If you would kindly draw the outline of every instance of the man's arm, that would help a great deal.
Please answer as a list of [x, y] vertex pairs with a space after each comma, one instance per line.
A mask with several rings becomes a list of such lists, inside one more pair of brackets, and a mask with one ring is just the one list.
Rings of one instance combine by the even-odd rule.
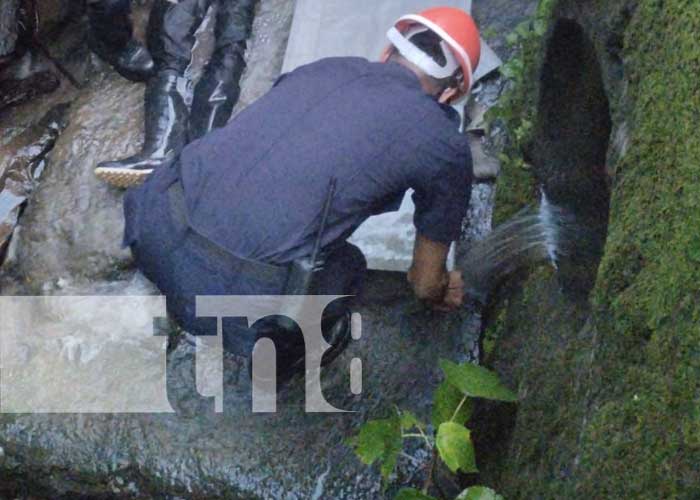
[[408, 280], [411, 284], [417, 297], [430, 303], [439, 310], [453, 310], [462, 305], [464, 290], [461, 274], [457, 272], [448, 273], [446, 267], [446, 261], [449, 250], [449, 245], [431, 240], [419, 234], [416, 239], [412, 266], [408, 274]]

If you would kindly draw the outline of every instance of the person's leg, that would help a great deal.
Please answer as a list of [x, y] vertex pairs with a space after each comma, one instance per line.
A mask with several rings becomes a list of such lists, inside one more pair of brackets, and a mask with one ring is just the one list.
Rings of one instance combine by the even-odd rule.
[[[321, 320], [321, 327], [324, 338], [331, 347], [323, 356], [322, 365], [328, 365], [347, 347], [351, 334], [351, 316], [356, 297], [362, 292], [367, 268], [366, 259], [357, 246], [344, 242], [327, 255], [322, 269], [313, 277], [311, 295], [326, 295], [349, 296], [332, 302], [325, 310]], [[306, 348], [302, 332], [295, 323], [284, 317], [277, 317], [264, 320], [257, 325], [258, 337], [268, 337], [274, 341], [277, 349], [277, 365], [278, 382], [287, 380], [297, 373], [304, 373]]]
[[324, 295], [346, 295], [350, 297], [336, 301], [329, 306], [324, 315], [329, 321], [341, 316], [351, 309], [357, 296], [362, 293], [367, 271], [367, 262], [361, 250], [357, 246], [344, 241], [328, 254], [322, 269], [314, 278], [313, 294]]
[[345, 241], [328, 255], [322, 271], [318, 275], [314, 289], [314, 294], [325, 295], [344, 295], [349, 297], [337, 300], [329, 305], [324, 312], [322, 320], [322, 329], [325, 339], [332, 347], [324, 354], [323, 365], [327, 365], [332, 361], [347, 347], [351, 334], [351, 316], [358, 297], [363, 292], [367, 269], [367, 262], [364, 255], [358, 247]]
[[192, 48], [195, 42], [195, 33], [206, 15], [210, 0], [182, 0], [175, 2], [168, 0], [156, 0], [152, 9], [148, 29], [150, 50], [156, 65], [156, 75], [148, 81], [145, 97], [145, 133], [144, 144], [141, 152], [126, 159], [100, 163], [95, 172], [99, 178], [119, 187], [129, 187], [140, 183], [157, 168], [170, 161], [179, 154], [186, 143], [188, 112], [185, 96], [188, 92], [186, 79], [184, 73], [190, 62]]
[[203, 21], [213, 0], [155, 0], [149, 21], [148, 32], [148, 46], [154, 58], [157, 71], [174, 71], [180, 75], [184, 74], [191, 61], [193, 47], [196, 41], [195, 34]]
[[135, 81], [143, 81], [152, 76], [154, 69], [154, 62], [148, 51], [132, 37], [131, 9], [130, 0], [87, 0], [89, 23], [88, 42], [90, 47], [96, 54], [114, 67], [125, 78]]
[[[366, 260], [359, 248], [344, 241], [327, 255], [323, 268], [314, 277], [310, 295], [326, 295], [349, 296], [335, 301], [326, 308], [321, 319], [321, 327], [324, 338], [331, 347], [323, 354], [322, 365], [328, 365], [347, 347], [351, 334], [351, 316], [354, 300], [362, 291], [367, 268]], [[296, 375], [305, 371], [306, 349], [303, 333], [296, 323], [284, 316], [276, 316], [262, 319], [253, 326], [257, 339], [268, 338], [274, 342], [277, 356], [276, 372], [278, 385], [284, 383]]]
[[216, 40], [215, 49], [202, 77], [195, 90], [189, 125], [189, 141], [198, 139], [213, 129], [224, 126], [229, 119], [240, 94], [239, 82], [246, 65], [244, 58], [246, 42], [250, 35], [254, 14], [255, 0], [218, 0], [215, 34]]

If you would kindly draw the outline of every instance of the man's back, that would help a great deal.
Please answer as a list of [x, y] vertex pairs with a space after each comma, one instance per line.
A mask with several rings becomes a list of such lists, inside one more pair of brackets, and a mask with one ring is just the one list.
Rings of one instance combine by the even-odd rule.
[[415, 188], [417, 211], [416, 222], [419, 232], [438, 241], [447, 242], [455, 238], [469, 198], [471, 167], [467, 141], [455, 131], [457, 126], [434, 100], [423, 92], [415, 75], [401, 65], [372, 63], [357, 58], [336, 58], [319, 61], [283, 76], [269, 93], [243, 112], [225, 127], [188, 146], [181, 155], [181, 173], [190, 225], [203, 235], [239, 256], [268, 262], [283, 263], [309, 253], [318, 229], [320, 215], [330, 179], [336, 177], [338, 183], [324, 244], [346, 237], [370, 215], [396, 209], [406, 189]]

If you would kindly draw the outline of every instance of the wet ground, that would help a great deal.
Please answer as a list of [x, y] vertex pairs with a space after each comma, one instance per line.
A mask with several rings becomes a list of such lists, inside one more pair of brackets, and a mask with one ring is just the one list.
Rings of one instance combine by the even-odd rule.
[[[21, 492], [47, 498], [86, 496], [164, 496], [252, 498], [382, 498], [377, 472], [360, 464], [343, 442], [365, 418], [386, 415], [395, 404], [425, 417], [430, 413], [430, 396], [438, 380], [437, 359], [458, 356], [465, 346], [460, 319], [423, 311], [413, 303], [402, 273], [373, 273], [362, 303], [363, 338], [353, 343], [324, 376], [325, 395], [332, 404], [357, 413], [328, 416], [303, 413], [303, 380], [294, 380], [281, 395], [278, 415], [262, 416], [249, 413], [250, 388], [245, 364], [233, 357], [226, 360], [225, 413], [219, 416], [195, 392], [192, 339], [179, 332], [169, 354], [169, 399], [177, 415], [46, 415], [0, 414], [0, 491]], [[150, 295], [158, 292], [133, 269], [129, 253], [122, 248], [121, 192], [100, 184], [91, 172], [95, 163], [137, 152], [141, 142], [143, 86], [125, 81], [86, 52], [81, 24], [77, 24], [50, 48], [85, 85], [79, 91], [62, 78], [60, 90], [24, 106], [4, 111], [0, 116], [2, 123], [3, 170], [16, 172], [23, 184], [22, 203], [14, 192], [0, 203], [5, 240], [20, 211], [19, 224], [9, 244], [1, 278], [2, 295]], [[243, 78], [239, 111], [267, 90], [279, 73], [292, 14], [292, 2], [285, 0], [261, 0], [247, 57], [249, 68]], [[485, 184], [476, 189], [471, 239], [479, 239], [489, 230], [493, 184]], [[364, 390], [360, 397], [349, 392], [348, 366], [354, 356], [364, 360]], [[37, 350], [34, 364], [81, 363], [78, 358]], [[129, 324], [116, 324], [98, 361], [109, 367], [109, 350], [119, 348], [120, 330]], [[407, 463], [401, 463], [397, 484], [409, 482]], [[524, 2], [512, 1], [518, 21]]]

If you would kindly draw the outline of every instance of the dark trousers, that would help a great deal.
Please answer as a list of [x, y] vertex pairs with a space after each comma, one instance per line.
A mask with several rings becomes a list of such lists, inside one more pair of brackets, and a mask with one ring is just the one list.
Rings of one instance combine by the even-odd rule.
[[131, 39], [133, 30], [130, 17], [131, 13], [131, 0], [87, 0], [90, 23], [90, 30], [89, 35], [91, 38], [97, 36], [100, 41], [116, 51], [123, 49]]
[[[148, 46], [156, 65], [157, 71], [174, 70], [181, 75], [190, 63], [192, 49], [195, 42], [195, 33], [203, 21], [209, 8], [216, 4], [215, 48], [210, 65], [222, 64], [234, 57], [242, 57], [246, 41], [250, 34], [254, 13], [255, 0], [156, 0], [150, 14], [148, 30]], [[130, 40], [132, 33], [132, 26], [129, 18], [131, 11], [131, 0], [88, 0], [91, 14], [90, 19], [92, 30], [99, 33], [108, 45], [118, 50]]]
[[[128, 191], [125, 197], [125, 243], [131, 247], [137, 267], [166, 295], [169, 315], [184, 329], [194, 335], [216, 335], [216, 320], [211, 318], [197, 318], [195, 311], [195, 297], [205, 295], [283, 295], [286, 282], [286, 267], [259, 263], [243, 263], [225, 250], [213, 245], [188, 227], [173, 205], [173, 186], [179, 182], [177, 171], [180, 167], [176, 164], [156, 171], [143, 186]], [[358, 248], [346, 242], [339, 242], [328, 249], [324, 269], [317, 274], [312, 295], [357, 295], [361, 292], [366, 271], [366, 260]], [[265, 318], [252, 325], [246, 325], [241, 319], [223, 318], [224, 349], [242, 356], [249, 356], [255, 343], [262, 336], [272, 337], [281, 359], [293, 359], [303, 352], [303, 337], [298, 328], [281, 331], [277, 328], [275, 318]], [[327, 307], [322, 319], [324, 329], [349, 312], [353, 302], [351, 298], [338, 300]]]
[[195, 40], [195, 33], [200, 26], [210, 6], [216, 4], [217, 11], [215, 29], [215, 48], [210, 64], [217, 65], [235, 55], [242, 58], [246, 40], [250, 34], [254, 12], [255, 0], [180, 0], [176, 3], [166, 0], [156, 0], [150, 15], [148, 34], [148, 45], [158, 71], [173, 70], [182, 74], [190, 63], [191, 53]]

